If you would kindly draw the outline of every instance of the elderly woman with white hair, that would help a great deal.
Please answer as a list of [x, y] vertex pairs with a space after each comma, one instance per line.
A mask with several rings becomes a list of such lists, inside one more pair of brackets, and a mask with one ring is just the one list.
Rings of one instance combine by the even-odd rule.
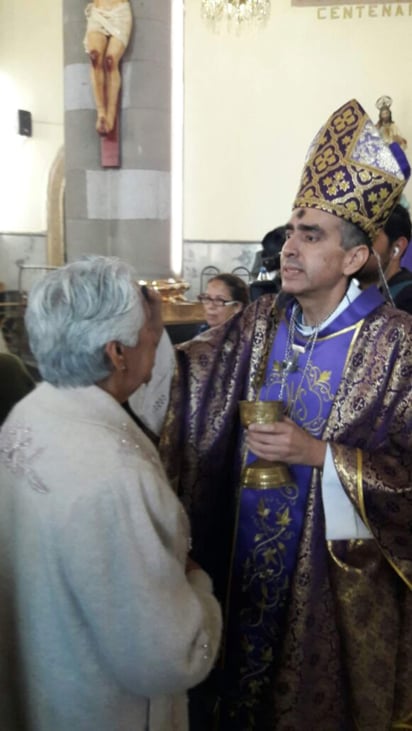
[[26, 320], [31, 347], [44, 381], [13, 408], [0, 433], [0, 726], [8, 731], [178, 731], [187, 730], [186, 689], [200, 682], [210, 672], [218, 652], [222, 617], [207, 574], [188, 558], [189, 531], [187, 517], [168, 483], [155, 447], [121, 406], [132, 392], [150, 379], [156, 348], [162, 332], [158, 295], [138, 288], [134, 271], [120, 260], [93, 256], [48, 273], [30, 292]]

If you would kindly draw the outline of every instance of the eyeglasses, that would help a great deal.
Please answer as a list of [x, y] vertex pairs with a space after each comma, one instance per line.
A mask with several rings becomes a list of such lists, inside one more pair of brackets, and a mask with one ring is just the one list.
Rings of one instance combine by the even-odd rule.
[[206, 294], [202, 294], [198, 296], [198, 300], [204, 305], [212, 305], [220, 308], [238, 304], [237, 300], [232, 300], [228, 301], [218, 297], [217, 298], [213, 298]]

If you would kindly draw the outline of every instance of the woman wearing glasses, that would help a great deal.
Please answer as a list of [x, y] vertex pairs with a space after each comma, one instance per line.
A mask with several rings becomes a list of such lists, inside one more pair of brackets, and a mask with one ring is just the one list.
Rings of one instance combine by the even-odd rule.
[[199, 296], [199, 301], [203, 303], [206, 324], [201, 327], [201, 331], [221, 324], [230, 318], [235, 314], [242, 311], [250, 302], [248, 285], [239, 277], [229, 273], [222, 273], [210, 279], [207, 285], [206, 292]]

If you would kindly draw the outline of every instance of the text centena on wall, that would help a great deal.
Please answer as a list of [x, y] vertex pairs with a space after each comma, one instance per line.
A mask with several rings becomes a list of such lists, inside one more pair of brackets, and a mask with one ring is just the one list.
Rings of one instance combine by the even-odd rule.
[[317, 8], [317, 18], [321, 20], [328, 19], [349, 19], [385, 17], [386, 18], [412, 16], [412, 2], [402, 3], [391, 1], [380, 0], [361, 3], [356, 0], [337, 0], [333, 4], [329, 2], [321, 2], [321, 0], [291, 0], [292, 6], [301, 7], [307, 7], [311, 6]]

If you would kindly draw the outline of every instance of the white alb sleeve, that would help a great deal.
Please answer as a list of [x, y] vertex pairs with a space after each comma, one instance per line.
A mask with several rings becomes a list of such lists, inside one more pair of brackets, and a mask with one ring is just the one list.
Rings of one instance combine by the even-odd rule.
[[344, 490], [340, 481], [334, 464], [330, 446], [328, 443], [327, 447], [323, 471], [322, 486], [322, 496], [325, 515], [326, 527], [326, 536], [327, 540], [339, 540], [362, 539], [374, 538], [371, 533], [362, 520]]
[[137, 390], [129, 399], [129, 404], [131, 408], [146, 426], [150, 428], [153, 433], [159, 436], [161, 432], [169, 402], [170, 387], [175, 367], [175, 355], [174, 348], [170, 340], [168, 333], [164, 330], [158, 345], [154, 365], [150, 382], [141, 386]]

